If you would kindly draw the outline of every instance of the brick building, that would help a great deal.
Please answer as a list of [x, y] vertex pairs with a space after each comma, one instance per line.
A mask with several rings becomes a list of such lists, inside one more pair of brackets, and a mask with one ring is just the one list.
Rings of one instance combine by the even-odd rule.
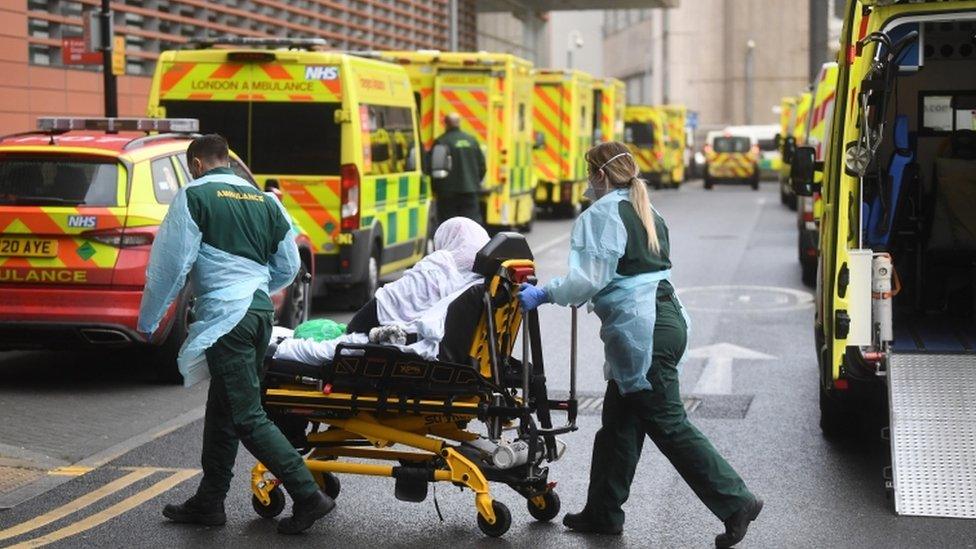
[[[349, 50], [388, 49], [449, 49], [449, 0], [126, 0], [112, 2], [115, 30], [126, 38], [126, 75], [118, 78], [120, 116], [142, 116], [145, 112], [152, 71], [159, 51], [183, 47], [201, 39], [230, 35], [259, 37], [274, 36], [325, 38], [334, 49]], [[39, 115], [101, 115], [103, 102], [100, 67], [62, 66], [62, 38], [82, 35], [82, 11], [99, 6], [99, 0], [1, 0], [0, 15], [0, 134], [32, 129]], [[459, 48], [473, 50], [476, 46], [475, 0], [459, 0]]]

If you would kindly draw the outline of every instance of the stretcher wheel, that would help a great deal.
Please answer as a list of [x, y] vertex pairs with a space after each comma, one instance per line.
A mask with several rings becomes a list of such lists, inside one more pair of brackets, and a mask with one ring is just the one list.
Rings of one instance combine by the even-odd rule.
[[[527, 507], [531, 516], [538, 521], [542, 522], [546, 522], [550, 521], [558, 515], [561, 507], [559, 495], [552, 491], [548, 491], [543, 495], [527, 499]], [[541, 502], [536, 499], [541, 497]]]
[[511, 514], [506, 505], [494, 499], [492, 506], [496, 519], [494, 524], [489, 524], [479, 513], [477, 519], [479, 529], [486, 535], [492, 537], [500, 537], [508, 531], [511, 525]]
[[276, 487], [269, 492], [270, 502], [266, 507], [255, 495], [252, 495], [251, 502], [254, 510], [261, 518], [275, 518], [283, 512], [286, 504], [286, 499], [283, 491], [280, 487]]
[[330, 472], [314, 472], [313, 476], [316, 482], [325, 494], [334, 499], [337, 498], [341, 491], [341, 484], [338, 476]]

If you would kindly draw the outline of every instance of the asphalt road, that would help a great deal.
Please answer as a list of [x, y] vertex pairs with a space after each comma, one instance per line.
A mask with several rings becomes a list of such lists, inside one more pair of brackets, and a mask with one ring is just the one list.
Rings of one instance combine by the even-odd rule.
[[[513, 527], [501, 540], [483, 538], [476, 525], [472, 495], [442, 484], [435, 493], [444, 521], [440, 521], [431, 496], [421, 505], [396, 501], [390, 479], [345, 476], [337, 510], [302, 537], [284, 538], [275, 534], [273, 522], [256, 518], [249, 505], [248, 472], [254, 460], [242, 449], [228, 506], [229, 523], [223, 528], [194, 528], [168, 524], [159, 513], [163, 503], [188, 498], [196, 485], [202, 422], [193, 419], [204, 399], [204, 386], [186, 389], [153, 385], [134, 363], [96, 356], [36, 354], [11, 356], [0, 362], [1, 458], [16, 458], [46, 469], [80, 462], [93, 470], [68, 471], [55, 488], [0, 513], [0, 546], [33, 541], [57, 547], [133, 547], [184, 546], [245, 547], [326, 545], [352, 547], [709, 547], [721, 527], [652, 445], [647, 443], [628, 504], [624, 536], [609, 538], [569, 534], [560, 524], [535, 524], [526, 511], [521, 497], [501, 486], [493, 494], [512, 509]], [[723, 185], [708, 193], [694, 182], [677, 191], [656, 191], [651, 198], [670, 224], [674, 282], [692, 318], [691, 353], [680, 378], [691, 418], [738, 470], [752, 490], [766, 500], [766, 508], [740, 547], [976, 547], [976, 522], [895, 516], [883, 490], [882, 473], [889, 452], [875, 436], [844, 444], [830, 443], [819, 434], [815, 361], [812, 342], [812, 295], [800, 283], [793, 214], [779, 204], [775, 184], [764, 184], [761, 192]], [[602, 374], [602, 353], [595, 316], [583, 314], [580, 323], [579, 386], [586, 408], [578, 432], [564, 437], [570, 448], [562, 460], [552, 465], [551, 480], [557, 480], [564, 511], [579, 511], [584, 501], [592, 438], [598, 427]], [[568, 390], [569, 311], [550, 306], [543, 309], [543, 339], [550, 391]], [[542, 281], [564, 272], [569, 221], [539, 221], [530, 237]]]

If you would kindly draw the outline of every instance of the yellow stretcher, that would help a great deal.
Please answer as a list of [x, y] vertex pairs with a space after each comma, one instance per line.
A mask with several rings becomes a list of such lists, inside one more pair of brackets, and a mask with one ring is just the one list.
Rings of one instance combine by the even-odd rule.
[[[335, 498], [341, 487], [336, 473], [394, 477], [396, 498], [407, 501], [424, 501], [430, 482], [449, 482], [474, 491], [478, 526], [487, 536], [501, 537], [512, 525], [509, 508], [492, 496], [489, 482], [505, 483], [526, 499], [529, 513], [537, 520], [549, 521], [559, 513], [560, 501], [549, 481], [547, 463], [559, 459], [565, 447], [555, 436], [576, 430], [576, 309], [573, 313], [569, 397], [563, 401], [548, 398], [538, 316], [534, 310], [523, 317], [516, 294], [520, 282], [536, 282], [532, 252], [521, 234], [501, 232], [478, 254], [474, 270], [485, 277], [485, 283], [473, 286], [448, 309], [446, 327], [462, 331], [463, 350], [452, 356], [443, 342], [440, 356], [433, 362], [385, 345], [340, 345], [333, 360], [321, 366], [268, 360], [262, 399], [270, 417], [306, 456], [306, 464], [324, 491]], [[252, 470], [252, 503], [259, 516], [274, 517], [286, 506], [282, 487], [260, 462]], [[552, 411], [566, 411], [566, 424], [553, 427]], [[521, 358], [512, 355], [516, 340], [521, 333]]]

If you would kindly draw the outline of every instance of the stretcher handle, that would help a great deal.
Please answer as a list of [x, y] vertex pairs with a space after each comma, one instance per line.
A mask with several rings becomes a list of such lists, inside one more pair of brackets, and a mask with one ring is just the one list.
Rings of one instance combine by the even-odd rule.
[[577, 369], [578, 325], [578, 305], [571, 305], [571, 344], [570, 367], [570, 400], [575, 401], [577, 396]]

